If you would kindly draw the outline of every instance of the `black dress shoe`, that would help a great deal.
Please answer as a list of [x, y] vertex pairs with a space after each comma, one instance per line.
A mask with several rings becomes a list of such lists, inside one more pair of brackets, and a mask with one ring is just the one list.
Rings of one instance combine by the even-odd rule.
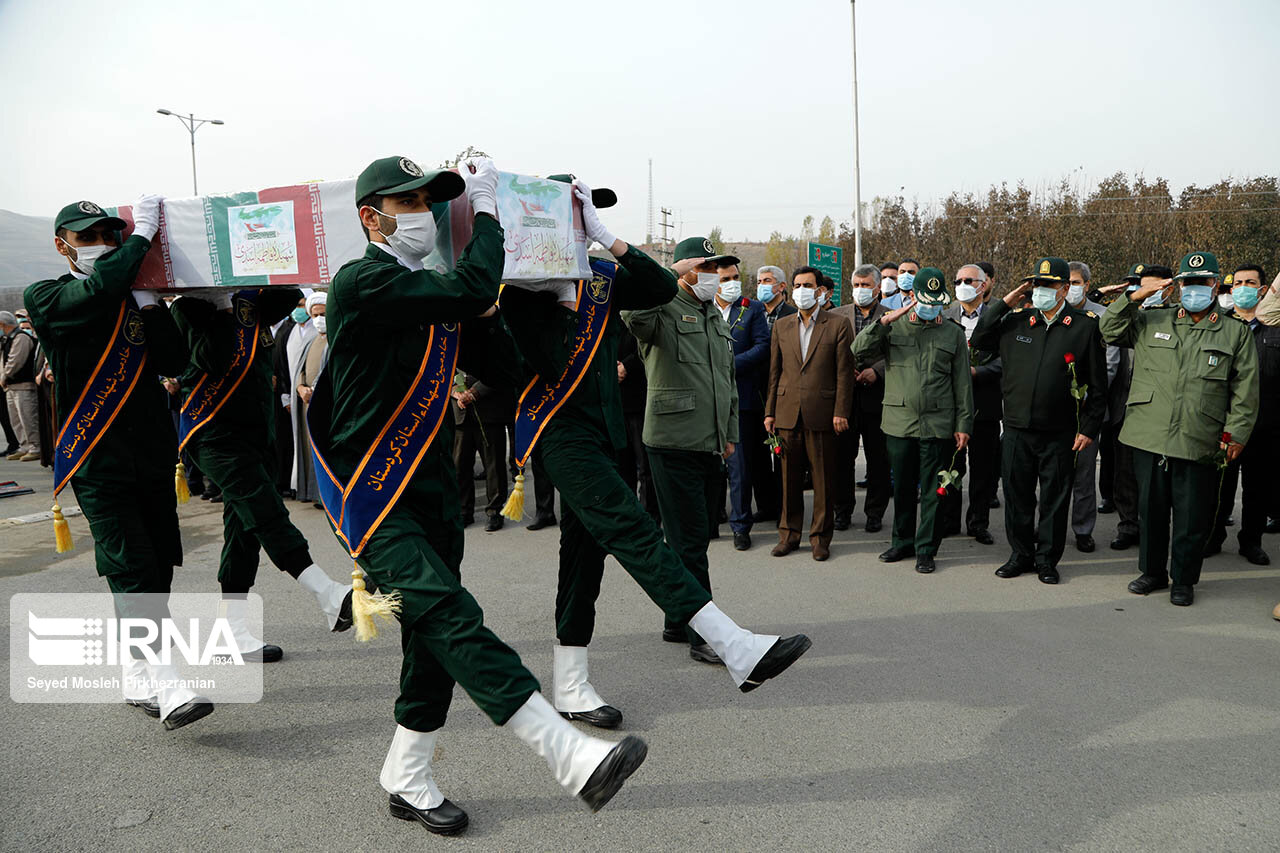
[[1042, 583], [1050, 585], [1058, 584], [1060, 579], [1059, 571], [1054, 567], [1047, 565], [1041, 565], [1036, 568], [1038, 578]]
[[891, 547], [879, 555], [878, 559], [883, 562], [890, 563], [897, 562], [915, 555], [915, 551], [914, 546], [904, 546], [900, 547]]
[[1114, 502], [1109, 499], [1105, 499], [1098, 505], [1097, 512], [1100, 514], [1111, 514], [1115, 512]]
[[922, 574], [934, 573], [936, 567], [933, 556], [922, 555], [917, 557], [915, 565], [915, 571]]
[[1203, 551], [1203, 556], [1206, 557], [1214, 556], [1222, 552], [1222, 541], [1209, 541], [1206, 545]]
[[735, 549], [739, 551], [745, 551], [750, 549], [752, 543], [749, 533], [743, 532], [734, 534], [733, 544]]
[[1235, 517], [1228, 517], [1225, 522], [1225, 527], [1230, 527], [1235, 526], [1236, 522]]
[[486, 532], [494, 532], [502, 529], [504, 525], [504, 520], [503, 516], [495, 514], [487, 517], [485, 529]]
[[871, 533], [879, 532], [882, 528], [882, 522], [881, 518], [875, 517], [868, 517], [864, 528], [866, 532]]
[[258, 649], [248, 652], [242, 653], [242, 660], [249, 662], [254, 662], [267, 663], [280, 661], [283, 657], [283, 653], [281, 647], [269, 644], [265, 644]]
[[986, 545], [990, 545], [994, 544], [994, 540], [989, 530], [985, 529], [970, 530], [966, 533], [973, 538], [980, 544]]
[[440, 805], [433, 809], [417, 809], [397, 794], [391, 794], [389, 800], [390, 816], [403, 820], [419, 822], [429, 831], [435, 834], [450, 835], [460, 833], [468, 826], [469, 820], [467, 813], [446, 798]]
[[690, 645], [690, 656], [693, 660], [715, 665], [723, 665], [723, 661], [709, 644], [705, 643]]
[[206, 495], [202, 498], [214, 504], [223, 503], [223, 496], [221, 492], [219, 492], [211, 496]]
[[595, 812], [604, 806], [621, 788], [626, 779], [635, 772], [643, 762], [647, 754], [647, 746], [643, 740], [634, 736], [627, 736], [615, 746], [591, 775], [579, 794], [580, 798]]
[[995, 571], [995, 576], [1006, 579], [1016, 578], [1029, 569], [1028, 565], [1015, 556], [1009, 558], [1009, 560]]
[[669, 628], [664, 628], [662, 635], [663, 641], [674, 643], [688, 643], [688, 635], [684, 628], [673, 629]]
[[558, 522], [555, 516], [540, 516], [535, 518], [533, 522], [528, 525], [526, 529], [533, 531], [540, 530], [549, 527], [556, 526]]
[[998, 497], [993, 497], [989, 504], [989, 508], [994, 509], [998, 509], [1001, 505], [1000, 501]]
[[160, 716], [160, 709], [158, 703], [152, 699], [142, 700], [126, 699], [124, 703], [128, 706], [137, 708], [141, 710], [149, 716], [158, 719]]
[[1109, 547], [1113, 550], [1125, 550], [1135, 545], [1139, 544], [1139, 537], [1135, 534], [1122, 532], [1117, 534], [1116, 538], [1112, 540]]
[[1194, 588], [1190, 585], [1173, 585], [1170, 591], [1170, 603], [1176, 606], [1189, 606], [1193, 604], [1194, 600]]
[[833, 524], [834, 529], [838, 531], [843, 531], [848, 530], [851, 525], [851, 518], [849, 514], [842, 513], [836, 515]]
[[1239, 548], [1239, 553], [1243, 556], [1252, 564], [1262, 566], [1270, 565], [1270, 560], [1268, 554], [1259, 546], [1252, 546]]
[[779, 517], [776, 512], [771, 513], [767, 512], [757, 512], [752, 517], [753, 523], [764, 523], [772, 521], [777, 521]]
[[867, 488], [868, 482], [865, 478], [861, 480], [856, 481], [856, 488]]
[[474, 517], [469, 515], [461, 515], [460, 518], [461, 525], [464, 529], [470, 526], [474, 523]]
[[594, 710], [582, 712], [560, 712], [562, 717], [568, 720], [584, 722], [596, 727], [610, 729], [615, 728], [622, 722], [623, 716], [621, 711], [614, 707], [606, 704]]
[[1083, 553], [1091, 553], [1095, 551], [1096, 545], [1094, 538], [1090, 535], [1081, 535], [1076, 537], [1076, 546], [1079, 551]]
[[165, 729], [172, 731], [196, 721], [210, 714], [214, 708], [214, 704], [204, 697], [198, 696], [177, 708], [162, 720]]
[[344, 632], [350, 629], [353, 625], [352, 602], [353, 594], [354, 590], [348, 590], [343, 600], [338, 617], [331, 632]]
[[780, 638], [753, 669], [749, 676], [739, 687], [741, 692], [749, 692], [760, 686], [764, 681], [781, 674], [811, 647], [811, 640], [805, 635], [799, 634], [785, 638]]
[[1141, 595], [1146, 595], [1152, 592], [1164, 589], [1169, 586], [1168, 580], [1164, 578], [1158, 578], [1150, 576], [1144, 574], [1129, 583], [1127, 587], [1128, 591], [1134, 594]]

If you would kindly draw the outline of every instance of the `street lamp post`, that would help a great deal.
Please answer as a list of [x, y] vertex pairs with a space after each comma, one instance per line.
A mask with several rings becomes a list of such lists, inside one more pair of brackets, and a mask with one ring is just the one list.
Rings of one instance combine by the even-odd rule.
[[196, 172], [195, 141], [195, 131], [204, 124], [223, 125], [223, 121], [219, 119], [195, 119], [194, 114], [182, 115], [162, 108], [157, 110], [158, 114], [176, 117], [189, 131], [191, 143], [192, 172], [193, 186], [193, 195], [198, 195]]
[[862, 264], [861, 235], [860, 163], [860, 153], [856, 45], [856, 0], [851, 0], [851, 25], [853, 72], [853, 80], [852, 84], [855, 146], [855, 244], [854, 269]]

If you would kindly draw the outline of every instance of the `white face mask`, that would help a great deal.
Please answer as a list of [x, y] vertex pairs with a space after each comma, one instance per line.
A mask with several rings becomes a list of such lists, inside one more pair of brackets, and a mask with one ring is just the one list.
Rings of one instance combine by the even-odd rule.
[[978, 295], [978, 291], [976, 286], [971, 284], [960, 284], [955, 287], [956, 298], [962, 302], [971, 302], [977, 299]]
[[730, 280], [719, 285], [719, 291], [721, 299], [731, 303], [739, 299], [741, 295], [741, 282], [736, 280]]
[[324, 315], [316, 316], [312, 321], [313, 325], [317, 332], [322, 335], [326, 333], [326, 319]]
[[75, 252], [76, 257], [72, 264], [82, 273], [87, 276], [92, 274], [97, 261], [116, 248], [103, 244], [90, 246], [74, 247], [64, 241], [64, 243]]
[[855, 304], [861, 307], [869, 306], [875, 300], [875, 292], [873, 288], [864, 286], [860, 286], [852, 288], [852, 294]]
[[880, 289], [883, 296], [890, 296], [898, 290], [897, 283], [894, 278], [884, 277], [881, 282]]
[[691, 286], [695, 297], [701, 302], [705, 302], [709, 301], [720, 287], [719, 275], [715, 273], [706, 273], [698, 272], [696, 283]]
[[432, 252], [435, 246], [437, 235], [434, 213], [424, 212], [395, 215], [382, 213], [381, 215], [396, 221], [396, 230], [390, 234], [383, 234], [389, 246], [409, 260], [419, 262]]
[[1234, 308], [1235, 304], [1234, 298], [1232, 293], [1228, 292], [1226, 293], [1220, 293], [1217, 298], [1218, 303], [1220, 307], [1225, 310], [1230, 310]]
[[802, 310], [808, 310], [814, 307], [817, 301], [816, 289], [812, 287], [796, 286], [793, 291], [792, 298], [797, 307]]
[[1070, 285], [1068, 289], [1066, 298], [1068, 303], [1074, 306], [1084, 303], [1085, 295], [1084, 285]]

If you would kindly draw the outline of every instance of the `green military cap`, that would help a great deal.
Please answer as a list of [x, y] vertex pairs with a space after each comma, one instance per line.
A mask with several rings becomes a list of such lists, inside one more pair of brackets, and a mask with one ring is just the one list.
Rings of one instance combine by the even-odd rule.
[[[614, 206], [617, 202], [617, 195], [613, 190], [606, 188], [592, 188], [592, 202], [596, 208], [601, 209]], [[565, 183], [572, 183], [577, 177], [571, 173], [562, 173], [548, 176], [547, 180]]]
[[922, 304], [929, 305], [948, 305], [951, 301], [951, 295], [946, 287], [944, 274], [939, 268], [927, 267], [916, 273], [914, 280], [914, 291], [915, 299]]
[[1070, 275], [1068, 263], [1064, 259], [1053, 257], [1041, 258], [1037, 263], [1035, 272], [1024, 277], [1022, 281], [1040, 281], [1063, 282], [1069, 281]]
[[127, 227], [127, 223], [122, 219], [108, 215], [100, 206], [90, 201], [82, 200], [67, 205], [59, 211], [55, 219], [55, 231], [65, 228], [70, 231], [77, 232], [86, 230], [96, 224], [105, 223], [111, 229], [121, 231]]
[[674, 261], [678, 262], [686, 259], [703, 259], [714, 262], [718, 265], [729, 265], [741, 263], [738, 257], [730, 255], [716, 255], [714, 247], [709, 239], [702, 237], [689, 237], [679, 242], [676, 246], [674, 252]]
[[1195, 278], [1202, 277], [1215, 278], [1219, 276], [1220, 271], [1216, 256], [1208, 252], [1192, 252], [1183, 257], [1180, 263], [1178, 272], [1174, 279]]
[[358, 202], [371, 194], [389, 195], [426, 187], [433, 202], [447, 201], [461, 195], [465, 189], [465, 183], [461, 175], [449, 170], [436, 170], [425, 172], [417, 164], [405, 157], [392, 156], [376, 160], [363, 170], [357, 179], [355, 196]]
[[1141, 279], [1143, 272], [1147, 265], [1142, 263], [1138, 263], [1133, 265], [1122, 279], [1122, 281], [1129, 282], [1136, 282]]

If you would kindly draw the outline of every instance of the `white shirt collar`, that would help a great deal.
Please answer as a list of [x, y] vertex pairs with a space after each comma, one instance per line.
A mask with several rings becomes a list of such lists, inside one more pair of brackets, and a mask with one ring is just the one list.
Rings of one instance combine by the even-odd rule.
[[393, 257], [403, 266], [411, 270], [420, 270], [424, 268], [421, 262], [412, 263], [398, 252], [385, 243], [371, 241], [372, 245], [376, 246]]

